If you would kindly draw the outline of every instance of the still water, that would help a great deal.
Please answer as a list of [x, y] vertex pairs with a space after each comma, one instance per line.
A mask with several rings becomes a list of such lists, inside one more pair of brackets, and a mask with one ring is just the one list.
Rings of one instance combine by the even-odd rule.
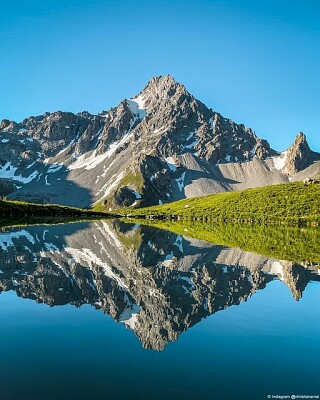
[[286, 260], [208, 242], [160, 229], [115, 221], [98, 221], [46, 226], [6, 228], [0, 232], [0, 364], [1, 400], [150, 399], [267, 399], [267, 395], [288, 394], [319, 395], [320, 323], [320, 266], [316, 259], [300, 261]]

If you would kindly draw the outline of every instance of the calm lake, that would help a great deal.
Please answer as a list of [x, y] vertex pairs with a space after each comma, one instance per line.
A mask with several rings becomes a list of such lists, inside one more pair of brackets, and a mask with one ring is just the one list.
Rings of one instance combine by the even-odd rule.
[[[175, 227], [174, 232], [154, 227], [109, 220], [105, 221], [3, 228], [0, 232], [0, 364], [1, 400], [44, 400], [193, 399], [267, 399], [269, 395], [316, 395], [320, 393], [319, 375], [320, 343], [320, 270], [318, 242], [310, 249], [310, 241], [300, 237], [294, 242], [290, 233], [280, 235], [276, 228], [263, 239], [263, 230], [256, 234], [258, 251], [248, 250], [245, 244], [252, 241], [252, 230], [241, 234], [244, 245], [232, 247], [201, 240], [192, 236], [187, 228]], [[291, 258], [283, 259], [283, 254], [289, 254]], [[309, 235], [306, 230], [298, 235]], [[227, 237], [227, 230], [220, 236]]]

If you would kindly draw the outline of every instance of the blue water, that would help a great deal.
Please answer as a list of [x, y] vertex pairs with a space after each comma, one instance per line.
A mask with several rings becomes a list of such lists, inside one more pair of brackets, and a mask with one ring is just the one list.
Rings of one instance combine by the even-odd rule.
[[230, 400], [264, 400], [269, 395], [319, 395], [320, 323], [320, 285], [319, 266], [315, 263], [302, 264], [270, 258], [241, 250], [208, 243], [149, 227], [123, 225], [118, 221], [102, 221], [95, 223], [80, 223], [51, 226], [35, 226], [6, 229], [0, 233], [0, 400], [146, 400]]
[[108, 316], [88, 305], [79, 308], [69, 305], [54, 307], [19, 298], [12, 291], [0, 294], [0, 355], [1, 399], [48, 399], [96, 399], [265, 399], [268, 394], [319, 394], [320, 322], [319, 283], [311, 283], [300, 302], [296, 302], [286, 286], [279, 281], [274, 281], [264, 290], [258, 292], [246, 302], [215, 314], [202, 321], [181, 335], [176, 342], [168, 344], [162, 352], [143, 349], [133, 332], [113, 320]]

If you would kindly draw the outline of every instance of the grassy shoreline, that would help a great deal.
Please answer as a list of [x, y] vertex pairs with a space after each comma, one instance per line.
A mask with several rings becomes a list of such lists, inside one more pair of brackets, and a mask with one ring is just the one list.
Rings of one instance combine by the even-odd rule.
[[205, 223], [225, 223], [263, 225], [277, 225], [320, 226], [320, 185], [305, 185], [299, 182], [285, 184], [268, 186], [235, 192], [228, 192], [186, 199], [162, 205], [144, 208], [134, 208], [130, 207], [108, 211], [99, 204], [92, 209], [83, 209], [52, 204], [36, 204], [14, 201], [0, 200], [0, 221], [11, 220], [29, 220], [35, 221], [43, 219], [52, 220], [71, 218], [117, 218], [122, 217], [155, 220], [201, 221]]
[[105, 212], [98, 212], [93, 210], [89, 210], [53, 204], [38, 204], [16, 201], [0, 200], [0, 219], [1, 223], [15, 219], [16, 220], [30, 220], [34, 221], [43, 219], [50, 220], [56, 220], [70, 218], [93, 218], [102, 217], [107, 218], [112, 216]]
[[[166, 205], [141, 209], [126, 209], [118, 210], [117, 214], [56, 205], [42, 205], [12, 201], [0, 201], [0, 228], [28, 225], [69, 223], [76, 222], [90, 222], [104, 218], [120, 218], [122, 213], [124, 222], [131, 223], [137, 223], [171, 231], [178, 234], [209, 242], [215, 244], [238, 248], [281, 259], [289, 259], [300, 263], [306, 261], [320, 263], [320, 258], [318, 248], [320, 241], [320, 228], [314, 227], [303, 229], [293, 225], [299, 225], [311, 222], [311, 225], [317, 225], [319, 221], [319, 204], [320, 192], [319, 187], [306, 188], [296, 184], [281, 185], [281, 194], [287, 193], [285, 198], [288, 202], [288, 193], [293, 190], [290, 202], [295, 204], [295, 210], [301, 211], [292, 217], [285, 216], [277, 219], [259, 219], [256, 213], [254, 222], [248, 218], [249, 226], [241, 215], [241, 223], [237, 223], [234, 217], [231, 222], [220, 219], [210, 218], [210, 207], [205, 209], [208, 215], [202, 215], [203, 210], [200, 206], [204, 203], [217, 207], [214, 198], [221, 200], [222, 195], [243, 199], [243, 195], [239, 192], [214, 195], [191, 199], [187, 199]], [[278, 197], [279, 192], [275, 186], [257, 189], [261, 192], [268, 191], [274, 202], [273, 206], [279, 206]], [[256, 188], [242, 192], [249, 201], [254, 196], [257, 203], [260, 199], [256, 195]], [[187, 210], [180, 204], [191, 204], [195, 203], [192, 208], [199, 212], [191, 214], [179, 212]], [[270, 201], [265, 197], [264, 208], [270, 208]], [[175, 210], [172, 216], [167, 210]], [[316, 217], [311, 213], [318, 209]], [[311, 207], [305, 208], [306, 202]], [[251, 214], [246, 209], [247, 215]], [[296, 196], [300, 196], [298, 202]], [[243, 204], [249, 204], [246, 200]], [[159, 214], [154, 212], [160, 210]], [[128, 240], [124, 236], [123, 240]]]
[[116, 210], [116, 212], [124, 217], [162, 220], [166, 219], [175, 220], [198, 220], [206, 222], [213, 222], [262, 224], [269, 225], [273, 224], [284, 225], [297, 225], [304, 226], [309, 225], [316, 226], [320, 225], [320, 185], [305, 185], [301, 182], [268, 186], [235, 192], [228, 192], [199, 197], [185, 199], [178, 201], [162, 205], [139, 209], [127, 208]]
[[24, 218], [18, 219], [14, 218], [4, 219], [0, 219], [0, 231], [3, 231], [9, 228], [26, 227], [31, 226], [35, 226], [48, 225], [46, 226], [54, 225], [58, 225], [87, 222], [90, 223], [98, 221], [105, 219], [109, 219], [111, 217], [99, 216], [95, 216], [91, 217], [87, 216], [88, 217], [46, 217]]

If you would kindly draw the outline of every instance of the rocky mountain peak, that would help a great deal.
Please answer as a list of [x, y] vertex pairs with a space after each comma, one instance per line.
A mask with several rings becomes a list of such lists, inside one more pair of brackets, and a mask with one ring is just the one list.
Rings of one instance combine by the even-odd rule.
[[289, 173], [287, 174], [292, 175], [306, 168], [316, 161], [320, 159], [320, 155], [312, 151], [309, 146], [305, 134], [299, 132], [296, 137], [294, 142], [290, 148], [286, 152], [286, 160], [284, 168], [284, 172]]
[[306, 142], [306, 135], [302, 132], [300, 131], [297, 135], [295, 139], [295, 142]]
[[159, 76], [151, 78], [151, 79], [142, 91], [136, 96], [132, 100], [136, 99], [142, 101], [145, 107], [149, 112], [162, 105], [163, 103], [167, 108], [171, 105], [177, 105], [181, 104], [186, 100], [191, 101], [195, 98], [186, 90], [185, 86], [179, 83], [170, 75], [166, 75], [164, 76]]
[[18, 131], [20, 127], [20, 124], [16, 123], [15, 121], [11, 121], [7, 119], [3, 119], [0, 123], [0, 130], [4, 132]]
[[163, 76], [156, 76], [152, 77], [145, 87], [140, 93], [144, 93], [144, 92], [152, 90], [159, 93], [165, 93], [171, 89], [175, 87], [184, 87], [183, 85], [177, 82], [176, 81], [171, 75], [165, 75]]
[[302, 151], [311, 151], [307, 141], [306, 135], [302, 132], [299, 132], [296, 137], [294, 141], [294, 142], [290, 148], [294, 149], [297, 151], [298, 149]]
[[3, 130], [10, 125], [10, 121], [7, 119], [3, 119], [0, 123], [0, 129]]

